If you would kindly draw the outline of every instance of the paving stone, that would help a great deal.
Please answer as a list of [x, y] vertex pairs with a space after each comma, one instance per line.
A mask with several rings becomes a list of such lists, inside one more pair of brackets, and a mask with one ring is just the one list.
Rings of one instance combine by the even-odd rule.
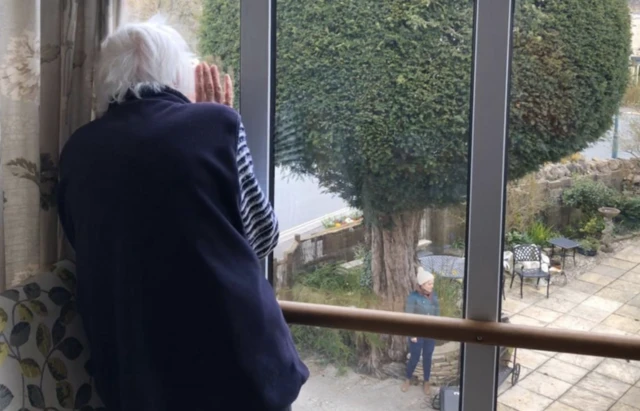
[[599, 290], [603, 288], [603, 285], [585, 281], [579, 280], [574, 280], [570, 282], [568, 286], [572, 289], [586, 293], [592, 295], [599, 291]]
[[502, 394], [499, 398], [499, 402], [518, 411], [544, 411], [554, 400], [543, 396], [526, 389], [518, 384]]
[[621, 399], [620, 397], [619, 403], [631, 406], [640, 406], [640, 388], [634, 387], [632, 387]]
[[621, 290], [632, 291], [638, 293], [640, 293], [640, 282], [638, 283], [631, 282], [623, 279], [618, 279], [611, 283], [608, 287], [617, 289]]
[[544, 411], [582, 411], [577, 409], [561, 403], [559, 402], [555, 402]]
[[607, 299], [600, 297], [594, 295], [585, 300], [582, 304], [595, 308], [603, 310], [612, 313], [618, 309], [624, 304], [617, 301]]
[[616, 314], [634, 319], [639, 320], [640, 322], [640, 307], [638, 307], [630, 305], [624, 305], [616, 311]]
[[559, 328], [569, 330], [588, 331], [595, 327], [599, 323], [571, 315], [565, 314], [553, 323], [554, 328]]
[[604, 298], [622, 303], [626, 303], [638, 294], [638, 292], [627, 290], [621, 290], [610, 287], [606, 287], [596, 293], [595, 295]]
[[553, 322], [562, 315], [562, 313], [534, 305], [527, 308], [520, 312], [521, 315], [536, 319], [540, 322], [547, 323]]
[[640, 295], [634, 297], [630, 300], [629, 300], [627, 304], [637, 307], [640, 307]]
[[575, 290], [568, 288], [561, 288], [552, 293], [552, 297], [559, 298], [570, 301], [576, 303], [580, 303], [582, 302], [591, 296], [591, 294], [586, 293]]
[[636, 284], [640, 284], [640, 272], [633, 270], [630, 271], [622, 275], [619, 279], [631, 282]]
[[534, 370], [549, 360], [550, 356], [549, 354], [539, 352], [526, 349], [518, 349], [517, 356], [517, 361], [524, 367]]
[[600, 322], [607, 318], [611, 313], [607, 311], [591, 307], [586, 305], [582, 303], [570, 311], [570, 315], [584, 319], [597, 322]]
[[640, 368], [628, 363], [611, 359], [605, 359], [594, 371], [607, 376], [611, 377], [628, 384], [632, 385], [637, 383], [640, 379]]
[[532, 305], [525, 302], [519, 301], [519, 299], [513, 298], [508, 298], [502, 302], [502, 310], [510, 314], [516, 314]]
[[635, 407], [633, 407], [619, 402], [609, 409], [609, 411], [639, 411], [640, 409]]
[[557, 355], [556, 355], [555, 359], [586, 369], [590, 370], [594, 369], [605, 360], [601, 357], [582, 355], [566, 353], [562, 353]]
[[586, 390], [592, 391], [603, 396], [608, 397], [614, 400], [617, 400], [628, 391], [631, 385], [597, 372], [592, 372], [578, 383], [577, 386]]
[[602, 324], [633, 334], [640, 331], [640, 322], [635, 319], [615, 314], [613, 314], [604, 320]]
[[543, 327], [549, 323], [540, 321], [534, 318], [529, 317], [521, 314], [516, 314], [518, 315], [511, 316], [510, 319], [510, 323], [520, 325], [534, 326]]
[[537, 371], [535, 371], [518, 383], [519, 385], [533, 392], [553, 399], [557, 399], [569, 389], [570, 389], [572, 385], [561, 380], [548, 376]]
[[602, 396], [596, 393], [575, 386], [560, 398], [559, 402], [571, 406], [580, 410], [589, 411], [607, 411], [615, 401], [607, 397]]
[[629, 336], [634, 334], [632, 334], [604, 324], [598, 324], [598, 325], [594, 327], [591, 331], [592, 332], [604, 334], [615, 335]]
[[552, 358], [542, 365], [538, 370], [542, 374], [564, 381], [571, 384], [575, 384], [583, 378], [590, 370], [560, 360], [556, 358]]
[[555, 311], [563, 313], [567, 313], [577, 305], [577, 303], [567, 300], [559, 298], [552, 297], [542, 300], [534, 305]]
[[602, 260], [601, 264], [607, 266], [618, 268], [625, 270], [630, 270], [637, 266], [639, 264], [638, 263], [622, 260], [614, 257], [610, 257], [603, 260]]
[[[599, 264], [589, 270], [590, 272], [603, 275], [607, 277], [614, 278], [612, 279], [619, 278], [623, 274], [630, 270], [632, 268], [624, 269], [602, 264]], [[634, 263], [625, 262], [628, 264], [632, 264]]]
[[520, 411], [518, 410], [517, 410], [508, 406], [507, 406], [500, 402], [498, 402], [497, 407], [497, 411]]
[[627, 247], [624, 249], [618, 252], [614, 255], [615, 258], [627, 261], [636, 263], [640, 263], [640, 246], [636, 246], [632, 245]]

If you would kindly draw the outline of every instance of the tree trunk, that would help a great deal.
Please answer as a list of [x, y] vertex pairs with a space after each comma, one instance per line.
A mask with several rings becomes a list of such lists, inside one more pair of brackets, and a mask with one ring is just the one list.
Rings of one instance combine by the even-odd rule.
[[[371, 266], [373, 289], [375, 293], [380, 299], [382, 304], [381, 309], [399, 312], [403, 311], [408, 294], [415, 288], [415, 280], [418, 266], [417, 247], [419, 239], [420, 223], [423, 215], [423, 211], [412, 211], [384, 216], [371, 226], [370, 232], [371, 252]], [[380, 361], [405, 361], [407, 349], [406, 336], [382, 336], [383, 345], [379, 356], [370, 359], [370, 366], [377, 368]]]

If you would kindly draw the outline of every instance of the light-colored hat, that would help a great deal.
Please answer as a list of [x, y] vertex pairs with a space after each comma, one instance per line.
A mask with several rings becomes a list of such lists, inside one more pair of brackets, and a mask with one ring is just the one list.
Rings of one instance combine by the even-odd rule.
[[418, 267], [417, 277], [417, 281], [418, 285], [422, 285], [427, 282], [429, 281], [433, 281], [435, 276], [431, 273], [427, 271], [422, 267]]

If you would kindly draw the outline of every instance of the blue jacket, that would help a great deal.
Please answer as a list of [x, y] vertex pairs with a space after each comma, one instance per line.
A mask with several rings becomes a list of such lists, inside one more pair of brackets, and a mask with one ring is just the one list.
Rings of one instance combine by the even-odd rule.
[[407, 313], [425, 315], [440, 316], [440, 311], [439, 301], [435, 292], [432, 291], [431, 298], [427, 297], [416, 291], [412, 291], [409, 295], [406, 302], [405, 311]]
[[192, 104], [181, 94], [169, 89], [111, 106], [104, 116], [77, 130], [66, 145], [60, 159], [59, 215], [66, 234], [75, 249], [78, 275], [77, 302], [90, 343], [97, 390], [110, 411], [280, 410], [294, 402], [309, 373], [299, 358], [288, 327], [255, 252], [246, 237], [240, 206], [240, 187], [237, 158], [240, 118], [234, 110], [217, 104]]

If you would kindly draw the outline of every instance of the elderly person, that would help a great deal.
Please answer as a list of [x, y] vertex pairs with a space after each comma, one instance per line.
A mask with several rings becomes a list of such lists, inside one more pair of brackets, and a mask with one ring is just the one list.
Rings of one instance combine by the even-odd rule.
[[[440, 316], [440, 310], [438, 298], [434, 290], [434, 275], [420, 267], [417, 274], [417, 289], [409, 294], [406, 303], [405, 312], [412, 314]], [[413, 375], [419, 361], [421, 354], [423, 359], [423, 368], [424, 384], [423, 388], [426, 395], [430, 395], [430, 379], [432, 359], [435, 343], [433, 339], [417, 337], [409, 338], [409, 347], [410, 357], [407, 365], [406, 374], [406, 379], [402, 386], [402, 391], [405, 392], [409, 389]]]
[[223, 93], [216, 67], [197, 66], [197, 90], [191, 54], [185, 41], [175, 30], [157, 21], [124, 25], [103, 42], [97, 77], [98, 119], [77, 130], [66, 145], [60, 160], [59, 214], [65, 232], [76, 253], [78, 275], [77, 304], [90, 342], [96, 389], [109, 411], [246, 410], [288, 410], [308, 377], [308, 370], [299, 358], [289, 330], [260, 262], [277, 244], [278, 229], [273, 210], [256, 182], [240, 116], [230, 106], [232, 93], [230, 78]]

